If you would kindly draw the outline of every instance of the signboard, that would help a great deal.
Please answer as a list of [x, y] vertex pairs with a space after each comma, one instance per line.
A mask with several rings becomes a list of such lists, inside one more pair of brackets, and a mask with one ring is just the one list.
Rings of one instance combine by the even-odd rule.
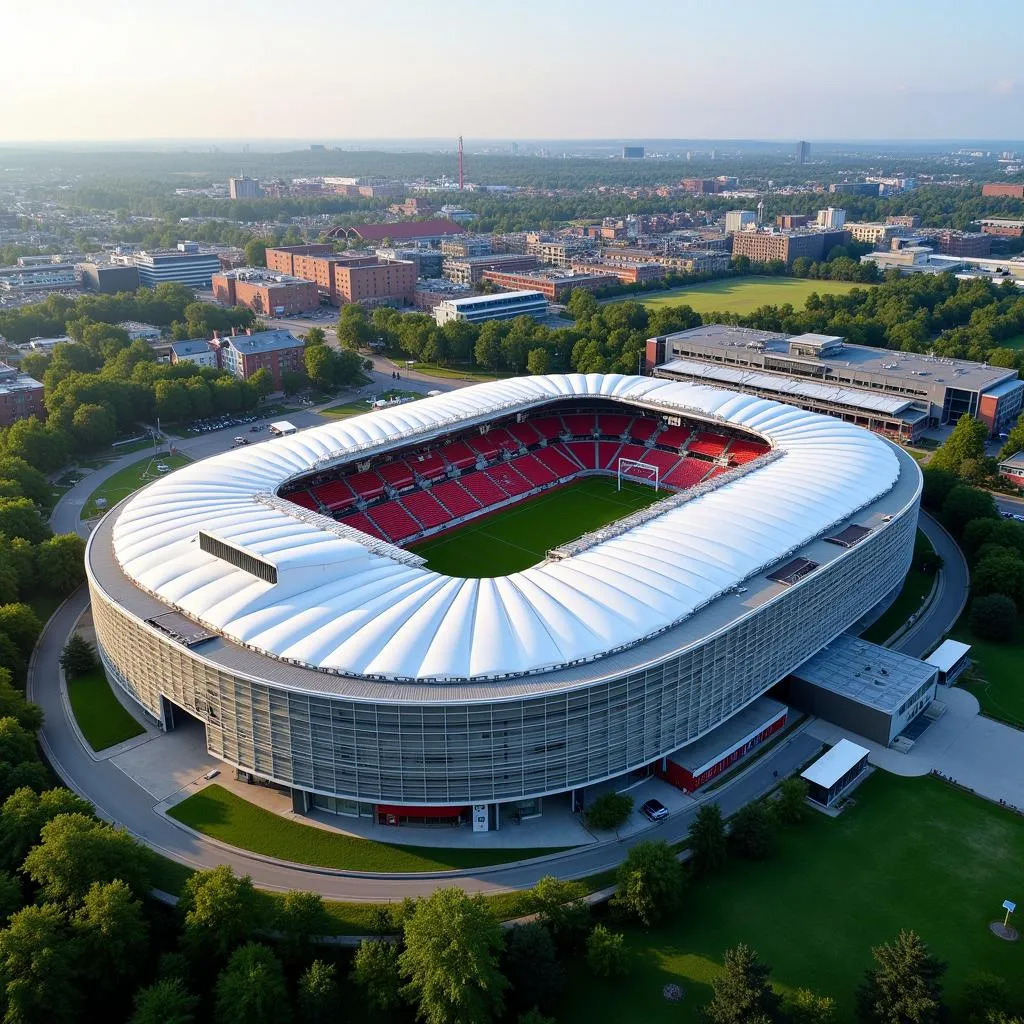
[[1016, 908], [1016, 904], [1010, 900], [1004, 900], [1002, 906], [1006, 910], [1010, 913], [1014, 912]]
[[489, 830], [489, 817], [487, 804], [474, 804], [472, 810], [473, 832], [485, 832]]

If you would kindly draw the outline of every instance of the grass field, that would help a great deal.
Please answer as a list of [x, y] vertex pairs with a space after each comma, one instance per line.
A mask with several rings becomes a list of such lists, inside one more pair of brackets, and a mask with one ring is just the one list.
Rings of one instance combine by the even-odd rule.
[[1024, 629], [1018, 628], [1016, 642], [1001, 644], [976, 638], [963, 620], [952, 633], [952, 638], [972, 645], [971, 657], [974, 664], [969, 683], [964, 681], [964, 677], [958, 682], [976, 696], [984, 713], [1018, 728], [1024, 728]]
[[[110, 477], [96, 488], [85, 503], [79, 517], [84, 520], [90, 519], [116, 504], [143, 486], [162, 476], [155, 468], [157, 463], [164, 463], [173, 470], [185, 465], [191, 461], [188, 456], [181, 454], [169, 455], [165, 454], [156, 457], [148, 456], [125, 467]], [[97, 499], [105, 499], [106, 505], [101, 509], [96, 506]]]
[[802, 309], [807, 299], [812, 293], [825, 294], [845, 294], [858, 287], [863, 288], [872, 286], [848, 282], [826, 281], [785, 277], [753, 277], [719, 280], [659, 293], [639, 299], [649, 309], [670, 305], [690, 305], [697, 313], [726, 312], [747, 314], [764, 305], [792, 304], [796, 309]]
[[[876, 644], [884, 644], [909, 618], [918, 609], [931, 590], [935, 580], [934, 574], [925, 573], [918, 569], [915, 564], [906, 576], [902, 590], [891, 606], [862, 634], [863, 639]], [[922, 553], [932, 551], [933, 547], [925, 534], [919, 529], [916, 534], [914, 556], [915, 562]]]
[[1017, 349], [1024, 348], [1024, 334], [1020, 334], [998, 343], [998, 347]]
[[575, 482], [413, 546], [412, 550], [426, 558], [428, 568], [443, 574], [468, 578], [501, 576], [522, 570], [543, 560], [546, 551], [646, 506], [667, 495], [646, 485], [624, 481], [621, 493], [617, 491], [615, 478], [589, 477]]
[[236, 847], [268, 856], [320, 867], [377, 872], [404, 872], [439, 871], [488, 866], [557, 853], [564, 848], [515, 849], [440, 848], [383, 843], [339, 834], [284, 818], [237, 796], [220, 786], [212, 785], [171, 808], [167, 814], [191, 828]]
[[[330, 418], [347, 418], [372, 411], [367, 398], [361, 398], [354, 401], [333, 405], [320, 410], [320, 415], [326, 416]], [[396, 397], [410, 397], [416, 399], [424, 397], [418, 392], [399, 390], [390, 390], [380, 395], [373, 395], [373, 399]]]
[[[724, 951], [742, 941], [753, 947], [773, 969], [772, 981], [781, 992], [805, 986], [837, 1000], [836, 1024], [853, 1021], [853, 991], [871, 962], [870, 947], [892, 940], [901, 928], [915, 929], [950, 966], [944, 983], [955, 1021], [967, 1019], [958, 1001], [969, 975], [983, 970], [1005, 978], [1016, 1003], [1024, 999], [1024, 974], [1020, 944], [1003, 943], [988, 932], [988, 922], [1002, 917], [1001, 903], [1019, 882], [1024, 848], [1024, 819], [931, 778], [901, 778], [877, 772], [856, 792], [856, 804], [836, 820], [815, 814], [807, 824], [783, 831], [776, 854], [767, 862], [734, 861], [706, 881], [691, 883], [673, 922], [652, 932], [626, 931], [632, 961], [630, 977], [608, 981], [594, 979], [581, 964], [574, 964], [570, 988], [557, 1015], [560, 1024], [617, 1024], [638, 1021], [648, 1024], [698, 1022]], [[664, 983], [679, 983], [687, 993], [682, 1005], [669, 1004], [661, 995]]]
[[100, 751], [134, 737], [145, 731], [116, 698], [102, 670], [98, 668], [91, 672], [68, 682], [69, 699], [78, 725], [83, 735], [94, 751]]

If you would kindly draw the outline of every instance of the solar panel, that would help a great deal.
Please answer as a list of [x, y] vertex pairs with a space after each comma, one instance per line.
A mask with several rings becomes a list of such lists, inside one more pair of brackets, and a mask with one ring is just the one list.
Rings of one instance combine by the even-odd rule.
[[206, 640], [214, 638], [217, 634], [194, 622], [177, 612], [172, 611], [150, 618], [145, 621], [184, 646], [191, 648]]
[[819, 567], [819, 563], [803, 557], [797, 557], [766, 577], [771, 580], [787, 586], [795, 584]]
[[847, 548], [851, 548], [861, 541], [873, 531], [869, 528], [854, 524], [851, 524], [832, 537], [825, 538], [827, 542]]

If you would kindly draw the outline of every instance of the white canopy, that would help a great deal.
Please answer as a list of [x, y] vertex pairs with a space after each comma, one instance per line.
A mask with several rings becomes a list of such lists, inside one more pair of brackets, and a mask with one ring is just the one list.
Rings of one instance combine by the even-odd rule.
[[[899, 462], [885, 441], [852, 425], [760, 398], [695, 384], [628, 375], [543, 375], [486, 383], [318, 427], [195, 463], [139, 491], [119, 513], [113, 531], [115, 557], [127, 575], [145, 590], [215, 631], [261, 652], [341, 674], [387, 679], [452, 681], [524, 674], [593, 659], [662, 631], [890, 490], [899, 475]], [[562, 399], [601, 398], [747, 430], [767, 439], [784, 456], [640, 526], [573, 556], [495, 579], [453, 579], [324, 529], [312, 515], [275, 508], [254, 499], [316, 468], [366, 459], [369, 455], [447, 435], [456, 430]], [[201, 528], [271, 564], [289, 567], [274, 585], [199, 549]]]
[[833, 747], [801, 773], [802, 778], [827, 790], [839, 781], [865, 757], [871, 752], [866, 748], [843, 737]]

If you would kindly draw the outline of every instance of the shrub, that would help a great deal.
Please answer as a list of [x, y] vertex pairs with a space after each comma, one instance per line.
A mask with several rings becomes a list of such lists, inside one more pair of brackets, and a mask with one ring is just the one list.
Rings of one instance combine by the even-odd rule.
[[599, 830], [616, 830], [624, 824], [632, 812], [634, 802], [632, 797], [626, 794], [607, 792], [595, 799], [585, 814], [585, 820], [588, 827]]
[[626, 975], [628, 971], [628, 963], [623, 934], [611, 931], [602, 924], [597, 924], [591, 932], [586, 942], [586, 956], [588, 968], [596, 976], [606, 978]]
[[970, 619], [970, 627], [975, 636], [980, 639], [1003, 643], [1013, 641], [1017, 627], [1017, 612], [1014, 600], [1002, 594], [995, 593], [976, 598], [971, 602]]

